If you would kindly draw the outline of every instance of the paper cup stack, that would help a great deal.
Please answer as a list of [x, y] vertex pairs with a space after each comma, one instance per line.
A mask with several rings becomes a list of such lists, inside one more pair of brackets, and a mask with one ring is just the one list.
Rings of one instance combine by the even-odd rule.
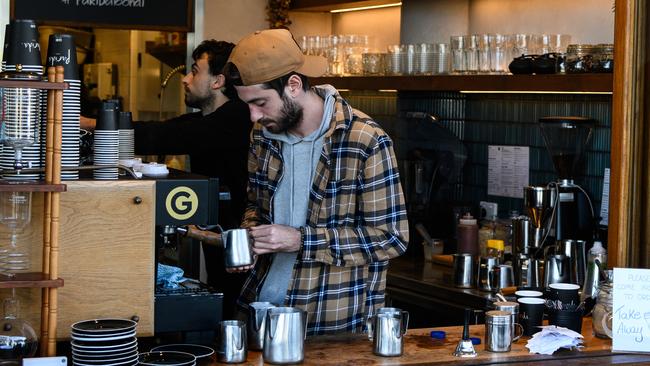
[[[64, 66], [64, 81], [69, 84], [69, 88], [63, 91], [61, 160], [61, 167], [66, 168], [79, 167], [80, 112], [80, 97], [81, 85], [76, 57], [76, 49], [74, 37], [68, 34], [53, 34], [49, 36], [46, 67], [59, 66]], [[75, 180], [79, 179], [79, 174], [78, 170], [68, 170], [62, 169], [61, 176], [61, 180]], [[46, 111], [44, 107], [43, 112], [41, 132], [41, 141], [45, 141]], [[41, 157], [42, 161], [45, 161], [45, 149], [42, 142]]]
[[[21, 65], [24, 72], [32, 72], [42, 76], [43, 74], [43, 67], [41, 64], [41, 54], [38, 29], [34, 20], [17, 19], [10, 22], [10, 24], [6, 27], [2, 71], [17, 71], [17, 65]], [[22, 149], [22, 162], [24, 167], [29, 168], [39, 168], [42, 166], [39, 142], [37, 140], [34, 144], [27, 146]], [[9, 146], [2, 146], [2, 151], [0, 154], [0, 168], [3, 170], [13, 170], [14, 166], [15, 152], [13, 147]], [[21, 173], [19, 174], [3, 174], [2, 177], [9, 180], [37, 180], [41, 175], [37, 173]], [[46, 97], [46, 91], [42, 91], [38, 114], [42, 114], [40, 110], [42, 102]]]

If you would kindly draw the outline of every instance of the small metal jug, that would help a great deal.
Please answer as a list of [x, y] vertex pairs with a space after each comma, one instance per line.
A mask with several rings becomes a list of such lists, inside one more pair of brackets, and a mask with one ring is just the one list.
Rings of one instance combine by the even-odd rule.
[[401, 356], [403, 352], [403, 336], [407, 331], [409, 319], [409, 312], [396, 308], [380, 308], [375, 315], [369, 318], [367, 323], [369, 339], [373, 342], [373, 353], [377, 355], [390, 357], [393, 356]]
[[276, 364], [286, 364], [299, 363], [304, 360], [304, 339], [306, 338], [307, 324], [307, 312], [293, 307], [275, 307], [267, 309], [263, 353], [264, 362]]
[[246, 333], [246, 327], [245, 322], [237, 320], [228, 320], [219, 322], [219, 337], [220, 339], [219, 346], [217, 350], [217, 361], [224, 363], [238, 363], [245, 362], [247, 358]]
[[266, 316], [268, 309], [275, 307], [271, 302], [254, 302], [249, 304], [249, 314], [247, 323], [248, 327], [248, 345], [250, 350], [262, 350], [264, 345], [265, 328], [266, 320]]
[[224, 259], [225, 267], [237, 267], [250, 265], [254, 263], [252, 250], [247, 229], [232, 229], [222, 233], [222, 237], [224, 246]]

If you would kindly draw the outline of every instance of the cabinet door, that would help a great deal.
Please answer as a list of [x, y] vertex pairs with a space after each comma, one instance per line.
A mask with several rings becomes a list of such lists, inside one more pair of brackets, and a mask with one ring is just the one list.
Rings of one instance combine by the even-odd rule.
[[[64, 281], [64, 286], [58, 290], [58, 316], [57, 339], [69, 339], [71, 324], [81, 320], [100, 318], [124, 318], [139, 317], [138, 336], [153, 336], [154, 306], [154, 255], [155, 181], [76, 181], [67, 183], [67, 192], [62, 193], [60, 202], [59, 275]], [[31, 225], [18, 237], [19, 243], [30, 253], [32, 270], [40, 271], [42, 253], [43, 193], [37, 193], [33, 198]], [[38, 330], [40, 323], [40, 289], [16, 289], [21, 300], [23, 316]], [[141, 199], [139, 204], [135, 203], [136, 196]]]

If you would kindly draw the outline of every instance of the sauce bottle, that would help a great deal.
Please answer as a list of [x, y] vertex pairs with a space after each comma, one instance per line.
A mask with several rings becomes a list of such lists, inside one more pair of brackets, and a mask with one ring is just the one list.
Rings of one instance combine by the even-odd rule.
[[474, 256], [478, 256], [478, 229], [477, 220], [469, 213], [467, 213], [460, 218], [457, 227], [457, 253], [468, 253]]

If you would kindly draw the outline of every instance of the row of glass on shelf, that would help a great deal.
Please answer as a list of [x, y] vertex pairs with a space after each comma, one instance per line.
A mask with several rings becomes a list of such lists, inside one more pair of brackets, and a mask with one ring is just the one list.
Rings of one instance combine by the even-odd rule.
[[450, 43], [429, 43], [389, 45], [385, 53], [370, 45], [371, 37], [364, 35], [304, 36], [300, 39], [303, 51], [309, 55], [321, 55], [328, 59], [328, 76], [383, 75], [415, 75], [458, 74], [502, 74], [510, 72], [509, 65], [515, 58], [525, 55], [557, 54], [558, 63], [556, 72], [565, 72], [565, 66], [564, 59], [572, 62], [566, 72], [586, 72], [603, 71], [591, 66], [593, 58], [603, 57], [611, 61], [607, 65], [613, 66], [613, 45], [570, 45], [571, 36], [560, 34], [482, 34], [472, 35], [450, 36]]

